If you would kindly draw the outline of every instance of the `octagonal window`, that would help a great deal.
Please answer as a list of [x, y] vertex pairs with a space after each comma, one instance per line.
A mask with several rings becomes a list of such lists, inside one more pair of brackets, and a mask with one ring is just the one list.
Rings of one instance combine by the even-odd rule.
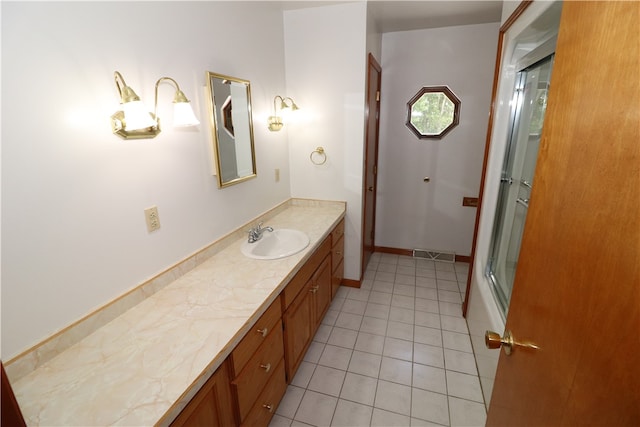
[[451, 90], [446, 86], [431, 86], [424, 87], [407, 103], [408, 109], [407, 121], [406, 124], [412, 132], [414, 132], [419, 139], [440, 139], [455, 127], [459, 122], [459, 114], [461, 102]]

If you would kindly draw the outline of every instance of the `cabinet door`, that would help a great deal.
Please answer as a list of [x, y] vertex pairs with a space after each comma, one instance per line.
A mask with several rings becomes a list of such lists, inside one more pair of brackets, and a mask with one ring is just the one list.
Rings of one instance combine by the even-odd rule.
[[340, 260], [340, 262], [334, 270], [332, 274], [332, 298], [335, 296], [339, 288], [342, 283], [344, 276], [344, 260]]
[[226, 427], [236, 425], [232, 407], [228, 370], [226, 360], [198, 392], [173, 422], [171, 427]]
[[323, 261], [314, 274], [312, 278], [312, 287], [314, 299], [314, 314], [313, 331], [315, 331], [320, 323], [325, 313], [328, 308], [332, 298], [331, 260], [331, 256], [327, 256]]
[[308, 345], [311, 341], [315, 323], [313, 317], [314, 311], [311, 285], [313, 284], [311, 279], [300, 292], [290, 305], [284, 314], [283, 318], [284, 326], [284, 342], [287, 382], [291, 380], [303, 358]]

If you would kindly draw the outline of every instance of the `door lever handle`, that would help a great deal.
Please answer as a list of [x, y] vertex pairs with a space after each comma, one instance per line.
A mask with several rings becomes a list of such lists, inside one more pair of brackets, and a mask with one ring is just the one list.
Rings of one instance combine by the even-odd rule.
[[506, 354], [509, 356], [514, 349], [514, 347], [519, 347], [536, 350], [540, 349], [539, 345], [529, 342], [517, 342], [509, 330], [505, 331], [504, 337], [500, 337], [498, 333], [491, 331], [487, 330], [485, 334], [485, 344], [487, 348], [492, 349], [496, 349], [502, 347], [504, 348]]

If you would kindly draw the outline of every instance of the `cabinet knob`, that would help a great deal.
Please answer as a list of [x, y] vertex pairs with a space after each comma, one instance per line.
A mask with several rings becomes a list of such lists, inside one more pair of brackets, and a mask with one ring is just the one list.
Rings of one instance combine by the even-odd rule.
[[263, 404], [262, 406], [270, 412], [274, 411], [273, 410], [273, 409], [272, 405], [268, 404]]
[[258, 329], [257, 332], [263, 336], [261, 337], [265, 337], [267, 336], [268, 328], [264, 327], [266, 328], [260, 329]]
[[335, 255], [341, 256], [342, 254], [342, 252], [338, 251], [334, 252], [337, 254]]
[[313, 286], [310, 290], [310, 292], [315, 294], [319, 289], [319, 286], [317, 285], [315, 286]]
[[260, 367], [261, 368], [265, 370], [265, 372], [269, 372], [271, 368], [271, 364], [269, 363], [265, 364], [261, 364]]

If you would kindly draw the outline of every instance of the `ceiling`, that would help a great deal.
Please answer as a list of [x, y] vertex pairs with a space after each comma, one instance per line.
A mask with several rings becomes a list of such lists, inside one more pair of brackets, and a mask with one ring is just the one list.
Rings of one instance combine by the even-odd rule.
[[[389, 32], [413, 30], [420, 29], [497, 22], [501, 21], [502, 1], [474, 0], [427, 0], [419, 1], [369, 0], [369, 9], [381, 32]], [[332, 5], [353, 2], [351, 1], [282, 1], [284, 10]]]

